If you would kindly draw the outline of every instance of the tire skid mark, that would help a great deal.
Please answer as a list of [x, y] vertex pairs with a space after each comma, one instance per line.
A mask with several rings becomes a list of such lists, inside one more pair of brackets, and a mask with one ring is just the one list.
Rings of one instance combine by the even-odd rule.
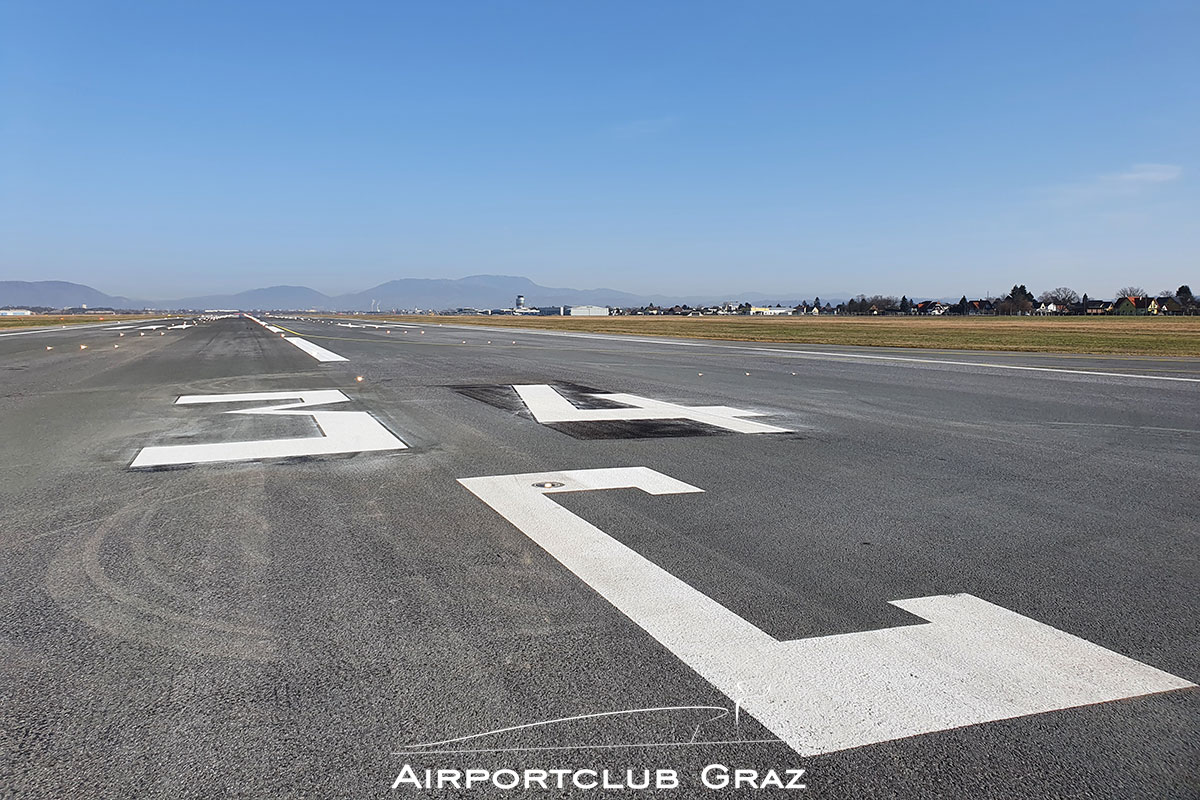
[[[166, 520], [179, 498], [175, 496], [147, 497], [106, 518], [92, 533], [74, 537], [53, 557], [46, 578], [46, 588], [57, 604], [70, 616], [109, 635], [186, 653], [228, 657], [243, 660], [273, 660], [280, 647], [265, 615], [252, 606], [237, 602], [267, 569], [266, 522], [258, 515], [237, 510], [241, 504], [230, 504], [223, 516], [213, 522], [195, 521], [182, 525]], [[185, 553], [182, 545], [196, 545]]]

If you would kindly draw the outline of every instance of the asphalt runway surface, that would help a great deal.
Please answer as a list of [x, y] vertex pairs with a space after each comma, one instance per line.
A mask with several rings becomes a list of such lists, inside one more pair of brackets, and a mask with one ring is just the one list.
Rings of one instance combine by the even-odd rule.
[[[1200, 656], [1197, 529], [1200, 511], [1200, 360], [919, 351], [659, 340], [431, 325], [364, 327], [266, 317], [221, 319], [179, 329], [102, 326], [0, 336], [0, 608], [0, 791], [18, 798], [320, 798], [536, 796], [1106, 798], [1200, 797]], [[488, 772], [473, 788], [436, 787], [437, 770]], [[636, 789], [644, 771], [674, 771], [678, 788]], [[536, 784], [507, 791], [508, 771]], [[607, 770], [613, 788], [586, 788]]]

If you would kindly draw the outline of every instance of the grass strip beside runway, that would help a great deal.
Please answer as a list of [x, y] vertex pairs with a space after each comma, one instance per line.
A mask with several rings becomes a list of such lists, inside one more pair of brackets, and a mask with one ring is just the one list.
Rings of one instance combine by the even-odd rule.
[[103, 322], [118, 322], [135, 320], [158, 319], [163, 318], [163, 314], [152, 315], [112, 314], [95, 315], [85, 314], [78, 315], [56, 315], [0, 316], [0, 330], [17, 329], [42, 326], [51, 327], [66, 325], [83, 324]]
[[381, 316], [357, 317], [374, 321], [391, 320], [429, 324], [446, 323], [563, 331], [783, 343], [993, 351], [1117, 354], [1175, 357], [1200, 356], [1200, 317], [898, 317], [715, 317], [655, 317], [651, 316], [569, 317], [447, 316]]

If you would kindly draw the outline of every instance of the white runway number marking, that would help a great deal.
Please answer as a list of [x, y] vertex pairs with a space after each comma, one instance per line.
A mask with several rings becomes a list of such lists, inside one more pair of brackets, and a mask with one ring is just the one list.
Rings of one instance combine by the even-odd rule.
[[552, 385], [513, 385], [514, 389], [536, 420], [543, 424], [583, 422], [667, 420], [685, 419], [740, 433], [788, 433], [788, 429], [748, 420], [747, 417], [766, 416], [762, 413], [723, 406], [690, 407], [624, 393], [608, 393], [591, 395], [596, 398], [624, 404], [623, 408], [582, 409], [575, 406], [560, 394]]
[[801, 755], [814, 755], [927, 733], [1194, 686], [1187, 681], [968, 594], [929, 596], [891, 603], [929, 622], [878, 630], [787, 641], [778, 640], [553, 501], [552, 493], [635, 487], [655, 496], [703, 491], [643, 466], [495, 476], [460, 479], [461, 483]]
[[290, 416], [309, 416], [317, 423], [324, 436], [315, 437], [144, 447], [129, 466], [138, 467], [253, 460], [312, 455], [335, 454], [406, 449], [407, 445], [366, 412], [325, 410], [314, 407], [350, 401], [340, 390], [313, 390], [209, 395], [189, 395], [178, 398], [176, 405], [208, 404], [238, 402], [266, 402], [289, 401], [267, 406], [229, 411], [224, 413]]

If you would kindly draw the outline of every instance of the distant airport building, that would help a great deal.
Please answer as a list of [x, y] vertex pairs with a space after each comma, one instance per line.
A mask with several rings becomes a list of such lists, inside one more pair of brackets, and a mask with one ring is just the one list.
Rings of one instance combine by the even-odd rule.
[[528, 307], [525, 303], [525, 297], [522, 295], [517, 297], [516, 305], [512, 308], [502, 309], [493, 309], [486, 313], [507, 315], [528, 316], [535, 316], [541, 313], [540, 309], [535, 307]]
[[760, 307], [750, 306], [749, 315], [762, 315], [766, 316], [781, 315], [789, 315], [793, 312], [793, 308], [780, 306], [772, 307]]
[[569, 313], [570, 316], [606, 316], [610, 315], [610, 311], [607, 307], [591, 305], [570, 306]]
[[25, 316], [32, 315], [32, 311], [24, 309], [0, 309], [0, 316]]

